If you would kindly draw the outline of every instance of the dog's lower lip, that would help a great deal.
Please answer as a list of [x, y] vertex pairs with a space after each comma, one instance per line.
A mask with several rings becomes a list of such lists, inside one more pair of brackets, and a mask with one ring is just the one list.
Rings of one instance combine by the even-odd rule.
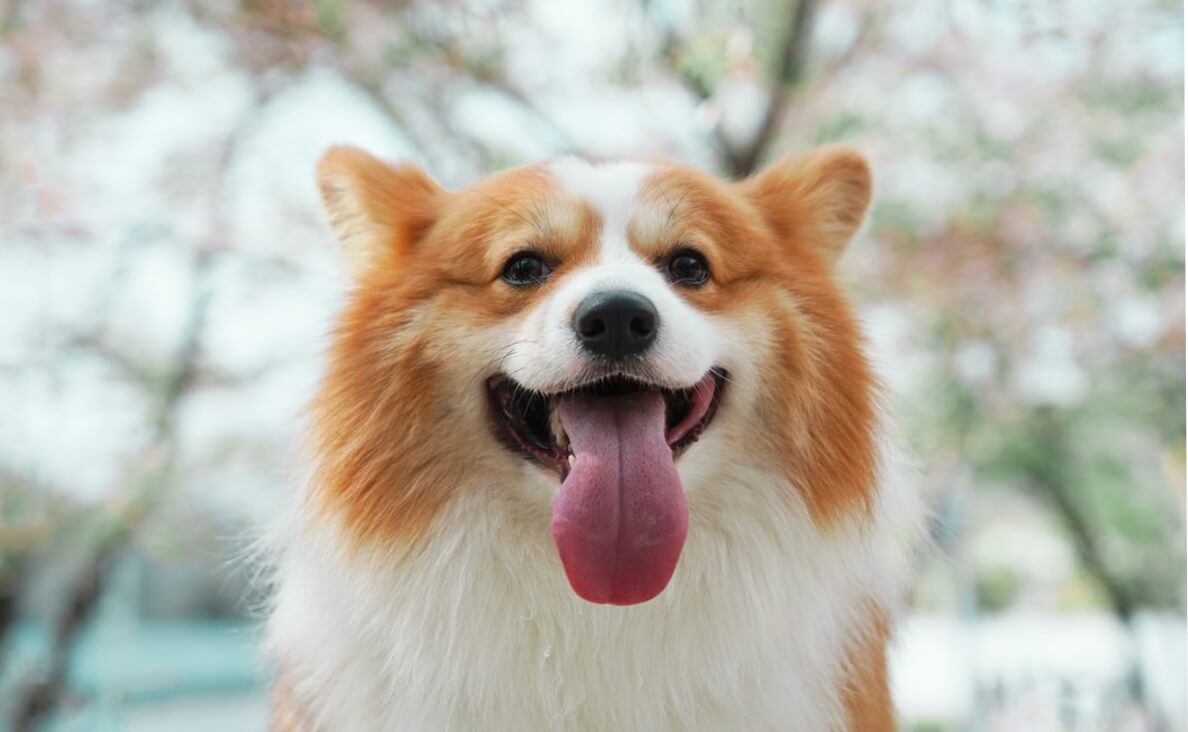
[[714, 418], [725, 380], [724, 372], [713, 369], [694, 385], [680, 389], [671, 389], [624, 377], [611, 377], [590, 382], [573, 390], [545, 394], [526, 389], [504, 374], [496, 374], [486, 381], [497, 432], [507, 445], [557, 472], [564, 482], [572, 465], [573, 456], [566, 441], [556, 439], [551, 422], [558, 398], [574, 393], [614, 396], [621, 396], [639, 392], [660, 393], [665, 397], [667, 413], [666, 438], [676, 458], [698, 439]]

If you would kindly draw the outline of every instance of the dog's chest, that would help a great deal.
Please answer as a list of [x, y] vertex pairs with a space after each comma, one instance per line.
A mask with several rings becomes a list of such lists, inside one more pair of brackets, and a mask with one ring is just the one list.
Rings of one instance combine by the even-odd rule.
[[272, 631], [279, 655], [304, 679], [302, 692], [315, 704], [326, 728], [351, 730], [514, 729], [831, 729], [839, 714], [839, 681], [845, 644], [863, 597], [860, 579], [848, 570], [861, 563], [860, 541], [807, 542], [773, 535], [757, 524], [743, 544], [728, 536], [694, 532], [673, 583], [657, 601], [629, 608], [589, 605], [572, 594], [546, 538], [516, 542], [479, 528], [437, 538], [434, 550], [403, 566], [345, 567], [293, 553], [282, 579], [282, 594]]

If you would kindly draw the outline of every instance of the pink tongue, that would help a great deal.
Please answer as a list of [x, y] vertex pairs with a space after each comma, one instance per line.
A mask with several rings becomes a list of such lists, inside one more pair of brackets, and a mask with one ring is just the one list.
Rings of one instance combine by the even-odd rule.
[[660, 394], [635, 394], [620, 396], [573, 395], [562, 398], [558, 406], [561, 420], [577, 460], [564, 482], [553, 506], [552, 533], [571, 586], [579, 596], [591, 602], [627, 605], [651, 600], [666, 587], [674, 570], [686, 536], [688, 521], [687, 504], [665, 435], [665, 404]]

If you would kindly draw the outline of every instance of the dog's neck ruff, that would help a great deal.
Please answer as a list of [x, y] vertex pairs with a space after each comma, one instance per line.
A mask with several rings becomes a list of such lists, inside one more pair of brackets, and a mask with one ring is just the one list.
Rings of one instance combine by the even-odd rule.
[[325, 520], [296, 519], [303, 541], [290, 543], [279, 563], [277, 608], [270, 622], [270, 645], [318, 729], [354, 730], [693, 729], [837, 729], [844, 725], [841, 691], [847, 645], [868, 629], [872, 607], [893, 614], [908, 574], [907, 558], [919, 532], [919, 514], [894, 455], [884, 450], [882, 477], [870, 514], [820, 530], [800, 503], [779, 499], [779, 478], [769, 471], [698, 460], [682, 468], [689, 491], [690, 523], [686, 548], [670, 586], [654, 601], [626, 608], [590, 604], [578, 598], [567, 583], [549, 533], [547, 507], [539, 514], [510, 511], [492, 486], [471, 486], [441, 515], [423, 547], [411, 555], [367, 549], [350, 554]]

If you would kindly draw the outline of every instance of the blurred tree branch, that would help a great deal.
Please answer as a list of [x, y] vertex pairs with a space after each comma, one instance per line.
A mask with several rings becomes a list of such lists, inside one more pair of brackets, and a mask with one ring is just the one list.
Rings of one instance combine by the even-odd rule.
[[741, 149], [726, 149], [730, 174], [738, 177], [745, 177], [755, 171], [778, 133], [788, 105], [792, 88], [801, 81], [807, 60], [815, 9], [815, 0], [799, 0], [783, 35], [783, 50], [774, 89], [760, 127], [752, 140]]
[[1071, 477], [1063, 474], [1063, 466], [1075, 464], [1075, 458], [1067, 453], [1067, 432], [1050, 408], [1038, 410], [1037, 418], [1049, 452], [1055, 451], [1060, 455], [1040, 461], [1029, 461], [1024, 467], [1025, 475], [1033, 488], [1051, 507], [1061, 519], [1068, 531], [1080, 562], [1102, 589], [1114, 614], [1127, 625], [1132, 620], [1138, 604], [1127, 586], [1114, 577], [1107, 564], [1104, 551], [1098, 540], [1098, 533], [1086, 518], [1081, 507], [1069, 488]]
[[[98, 522], [81, 570], [76, 573], [50, 631], [51, 641], [49, 656], [39, 676], [18, 693], [11, 726], [15, 732], [29, 732], [39, 727], [61, 703], [66, 694], [70, 658], [79, 637], [93, 616], [112, 571], [146, 519], [154, 513], [172, 483], [177, 460], [176, 415], [198, 371], [202, 339], [210, 303], [209, 277], [223, 246], [224, 213], [221, 209], [228, 171], [245, 134], [271, 95], [261, 92], [221, 148], [216, 168], [213, 204], [216, 209], [208, 235], [192, 259], [193, 288], [180, 345], [172, 365], [158, 385], [152, 422], [155, 431], [139, 478], [132, 480], [123, 504]], [[150, 371], [113, 350], [104, 348], [100, 339], [75, 336], [70, 345], [91, 347], [110, 359], [150, 390], [155, 382], [146, 376]]]
[[78, 636], [92, 615], [101, 596], [106, 577], [121, 542], [110, 540], [100, 545], [74, 580], [62, 609], [52, 626], [49, 660], [40, 679], [26, 687], [16, 703], [12, 729], [16, 732], [30, 732], [38, 727], [60, 703], [66, 692], [65, 684], [72, 650]]
[[[1125, 583], [1116, 577], [1109, 568], [1098, 532], [1090, 523], [1083, 509], [1070, 488], [1074, 478], [1067, 474], [1067, 467], [1076, 463], [1069, 451], [1067, 430], [1052, 408], [1040, 408], [1035, 414], [1039, 429], [1044, 434], [1047, 459], [1026, 461], [1022, 469], [1031, 486], [1049, 505], [1065, 525], [1081, 566], [1094, 580], [1105, 594], [1111, 610], [1122, 623], [1133, 643], [1133, 620], [1139, 603]], [[1144, 697], [1144, 682], [1141, 670], [1136, 664], [1133, 654], [1127, 654], [1126, 662], [1128, 691], [1134, 699], [1142, 701]]]
[[8, 636], [11, 629], [16, 621], [19, 597], [19, 590], [24, 584], [27, 561], [25, 557], [19, 555], [11, 558], [3, 558], [3, 564], [0, 564], [0, 661], [6, 656]]
[[[802, 80], [807, 61], [817, 0], [799, 0], [789, 15], [781, 37], [779, 62], [764, 114], [756, 131], [751, 138], [740, 145], [730, 140], [719, 124], [714, 127], [714, 135], [723, 160], [723, 166], [731, 176], [742, 178], [755, 172], [780, 131], [794, 87]], [[702, 101], [711, 100], [716, 92], [700, 80], [682, 72], [678, 63], [685, 44], [670, 28], [662, 31], [661, 60], [670, 72], [683, 82], [686, 87]]]
[[211, 249], [204, 249], [195, 256], [193, 275], [197, 284], [190, 306], [182, 345], [172, 368], [161, 390], [154, 419], [155, 432], [149, 452], [149, 465], [121, 508], [102, 522], [82, 568], [72, 582], [61, 610], [53, 622], [49, 658], [40, 679], [28, 685], [15, 707], [13, 729], [17, 732], [27, 732], [37, 728], [60, 703], [65, 694], [70, 657], [79, 635], [95, 612], [111, 571], [134, 536], [136, 528], [153, 512], [170, 483], [176, 458], [175, 416], [195, 371], [209, 300], [209, 289], [204, 285], [214, 255]]

